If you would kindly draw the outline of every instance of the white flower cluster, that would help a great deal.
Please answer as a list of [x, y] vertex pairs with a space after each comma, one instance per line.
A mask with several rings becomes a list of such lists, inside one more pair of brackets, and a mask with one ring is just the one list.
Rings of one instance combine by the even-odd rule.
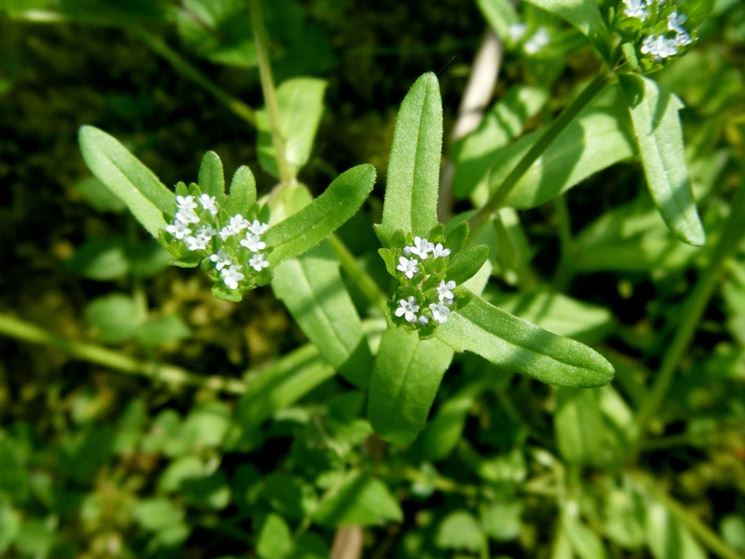
[[[434, 243], [425, 238], [416, 236], [412, 245], [405, 246], [402, 251], [407, 256], [399, 256], [396, 270], [403, 275], [403, 284], [413, 286], [419, 295], [409, 295], [398, 299], [398, 306], [394, 311], [395, 317], [401, 318], [409, 324], [428, 325], [431, 320], [438, 324], [442, 324], [447, 321], [450, 313], [450, 306], [454, 300], [454, 290], [456, 286], [454, 281], [445, 281], [443, 272], [436, 273], [433, 267], [428, 266], [433, 260], [438, 259], [448, 258], [451, 253], [450, 249], [444, 247], [442, 243]], [[436, 288], [437, 300], [429, 303], [433, 298], [428, 299], [423, 288], [424, 284], [432, 282], [433, 277], [435, 282], [440, 279]]]
[[250, 221], [240, 214], [235, 214], [227, 218], [227, 224], [221, 227], [218, 207], [216, 198], [207, 194], [176, 196], [177, 211], [172, 222], [166, 226], [165, 231], [175, 239], [182, 242], [189, 252], [204, 252], [222, 281], [228, 289], [235, 290], [252, 270], [258, 273], [270, 265], [263, 250], [268, 246], [261, 238], [269, 226], [256, 219]]
[[[643, 38], [640, 50], [642, 54], [646, 55], [657, 63], [678, 54], [680, 49], [692, 43], [691, 35], [683, 26], [687, 18], [684, 14], [674, 11], [667, 16], [665, 33], [647, 35]], [[650, 16], [649, 10], [652, 6], [651, 0], [623, 0], [624, 8], [623, 12], [625, 16], [638, 19], [644, 23]]]

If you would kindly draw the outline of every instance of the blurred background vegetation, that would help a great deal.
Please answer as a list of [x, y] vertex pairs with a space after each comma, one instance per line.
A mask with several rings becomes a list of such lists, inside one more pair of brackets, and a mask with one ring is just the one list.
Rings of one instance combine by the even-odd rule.
[[[434, 428], [407, 451], [384, 450], [368, 435], [362, 395], [324, 372], [307, 354], [298, 353], [289, 370], [272, 368], [276, 359], [303, 344], [305, 339], [268, 288], [252, 291], [239, 305], [213, 299], [203, 275], [167, 266], [165, 254], [87, 172], [77, 149], [77, 127], [91, 123], [118, 137], [169, 185], [194, 178], [203, 152], [217, 150], [228, 172], [247, 162], [257, 174], [260, 192], [268, 192], [274, 181], [256, 165], [254, 111], [263, 105], [246, 7], [238, 0], [151, 2], [144, 0], [0, 0], [0, 311], [0, 383], [0, 555], [10, 557], [328, 557], [339, 524], [364, 525], [365, 557], [692, 557], [745, 554], [745, 258], [742, 246], [713, 297], [641, 459], [627, 477], [608, 438], [635, 406], [660, 359], [685, 297], [707, 263], [701, 252], [670, 241], [663, 226], [645, 213], [649, 204], [637, 162], [628, 161], [596, 174], [567, 198], [571, 227], [588, 251], [604, 255], [577, 273], [551, 311], [555, 329], [576, 321], [575, 335], [621, 356], [616, 391], [602, 393], [599, 415], [556, 418], [556, 395], [543, 385], [494, 373], [482, 360], [462, 357], [449, 372], [434, 409]], [[411, 83], [424, 71], [437, 72], [443, 94], [446, 135], [452, 126], [487, 23], [476, 3], [327, 0], [273, 0], [265, 4], [276, 81], [307, 74], [328, 80], [324, 113], [312, 157], [300, 177], [317, 194], [341, 169], [371, 161], [381, 177], [366, 212], [347, 226], [349, 245], [379, 279], [384, 277], [369, 224], [377, 219], [396, 109]], [[691, 165], [706, 224], [720, 222], [732, 191], [743, 186], [742, 161], [745, 156], [745, 4], [720, 0], [695, 50], [666, 69], [660, 79], [687, 104], [682, 114]], [[506, 49], [494, 99], [517, 83], [546, 87], [551, 99], [526, 126], [533, 129], [569, 100], [578, 83], [598, 69], [598, 61], [561, 23], [538, 14], [559, 38], [545, 57]], [[521, 213], [534, 277], [549, 278], [558, 260], [557, 209], [549, 204]], [[599, 444], [611, 457], [569, 450], [555, 431], [562, 422], [606, 425]], [[351, 511], [325, 497], [341, 472], [359, 468], [366, 506]], [[532, 305], [506, 276], [496, 279], [506, 304], [530, 317]], [[612, 211], [634, 231], [611, 237], [585, 227]], [[266, 372], [287, 390], [283, 401], [267, 402], [268, 388], [256, 379]], [[170, 375], [148, 367], [154, 361], [171, 364]], [[206, 379], [226, 379], [216, 390]], [[659, 544], [655, 531], [670, 536]]]

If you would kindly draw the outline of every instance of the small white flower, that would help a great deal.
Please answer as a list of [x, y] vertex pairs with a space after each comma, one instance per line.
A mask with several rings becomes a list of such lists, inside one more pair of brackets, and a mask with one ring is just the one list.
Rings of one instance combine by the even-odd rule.
[[432, 255], [436, 258], [449, 256], [451, 252], [450, 249], [443, 247], [442, 243], [438, 243], [432, 247]]
[[677, 54], [677, 47], [674, 39], [669, 39], [662, 35], [657, 36], [649, 35], [643, 39], [642, 45], [640, 49], [642, 53], [650, 56], [656, 61], [662, 60], [668, 58]]
[[195, 201], [193, 196], [188, 195], [186, 196], [176, 196], [176, 200], [178, 209], [181, 210], [192, 211], [196, 209], [197, 207], [196, 201]]
[[434, 245], [429, 241], [425, 238], [421, 238], [417, 236], [414, 239], [414, 245], [404, 247], [404, 254], [413, 254], [417, 256], [423, 260], [427, 258], [429, 253], [432, 249]]
[[420, 315], [418, 318], [418, 322], [422, 325], [424, 325], [428, 324], [429, 320], [425, 315]]
[[455, 282], [451, 280], [446, 282], [443, 280], [437, 288], [438, 297], [440, 303], [451, 304], [454, 298], [453, 290], [456, 286]]
[[213, 216], [217, 214], [216, 198], [207, 194], [201, 194], [199, 198], [199, 202], [203, 209], [207, 210]]
[[627, 17], [639, 19], [640, 21], [644, 21], [647, 18], [646, 3], [644, 0], [623, 0], [624, 8], [623, 12]]
[[419, 271], [418, 262], [415, 258], [409, 259], [402, 256], [399, 259], [399, 263], [397, 267], [397, 270], [401, 271], [407, 278], [412, 279]]
[[247, 233], [244, 239], [243, 238], [240, 242], [241, 245], [247, 248], [252, 252], [257, 252], [265, 248], [266, 248], [266, 244], [258, 235]]
[[515, 23], [510, 25], [508, 31], [509, 37], [511, 41], [516, 42], [520, 40], [524, 36], [528, 26], [524, 23]]
[[183, 240], [187, 236], [191, 235], [191, 230], [188, 225], [180, 221], [176, 220], [165, 228], [166, 232], [167, 232], [179, 240]]
[[230, 218], [229, 224], [224, 227], [220, 230], [220, 236], [223, 241], [230, 237], [239, 233], [243, 230], [247, 228], [249, 224], [247, 220], [242, 216], [239, 213]]
[[199, 223], [200, 219], [199, 218], [193, 209], [182, 208], [177, 211], [175, 215], [176, 220], [186, 224], [195, 223]]
[[248, 230], [255, 235], [260, 235], [264, 233], [268, 229], [268, 225], [259, 221], [256, 219], [246, 227]]
[[685, 47], [691, 43], [691, 38], [689, 34], [685, 32], [677, 33], [674, 39], [674, 42], [677, 47]]
[[234, 265], [230, 265], [229, 267], [225, 268], [221, 271], [221, 275], [224, 282], [226, 286], [230, 289], [236, 289], [239, 283], [245, 276], [240, 270], [240, 268]]
[[269, 267], [269, 263], [266, 259], [264, 254], [260, 253], [252, 255], [248, 262], [249, 266], [250, 266], [259, 273], [263, 269]]
[[417, 318], [416, 314], [419, 310], [419, 307], [414, 296], [409, 296], [408, 298], [399, 300], [399, 307], [394, 312], [396, 317], [403, 317], [408, 322], [414, 322]]
[[686, 30], [682, 27], [683, 23], [687, 20], [686, 14], [678, 14], [677, 11], [674, 11], [668, 15], [667, 22], [667, 28], [669, 31], [673, 31], [679, 34], [687, 34]]
[[188, 250], [193, 251], [202, 250], [206, 250], [209, 240], [199, 236], [195, 237], [194, 236], [190, 236], [185, 239]]
[[221, 250], [209, 256], [209, 260], [215, 263], [215, 268], [219, 271], [223, 270], [222, 269], [233, 265], [232, 261], [226, 254], [223, 250]]
[[429, 305], [429, 306], [433, 319], [437, 322], [441, 324], [445, 323], [448, 319], [450, 313], [450, 309], [445, 305], [441, 303], [433, 303]]
[[532, 55], [537, 53], [550, 42], [550, 38], [549, 34], [545, 27], [540, 27], [532, 37], [527, 41], [523, 47], [526, 53]]

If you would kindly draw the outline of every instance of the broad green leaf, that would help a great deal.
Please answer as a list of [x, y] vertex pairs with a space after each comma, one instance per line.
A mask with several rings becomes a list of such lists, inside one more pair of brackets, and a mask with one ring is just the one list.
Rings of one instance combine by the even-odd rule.
[[249, 378], [247, 391], [240, 399], [236, 413], [238, 421], [244, 429], [255, 430], [260, 423], [271, 417], [274, 413], [294, 403], [324, 381], [332, 377], [335, 371], [321, 358], [314, 346], [307, 345], [287, 355], [277, 362], [262, 369]]
[[91, 171], [111, 192], [124, 202], [135, 217], [152, 236], [157, 238], [160, 230], [165, 228], [166, 224], [163, 218], [163, 213], [173, 214], [175, 210], [175, 195], [162, 184], [156, 176], [133, 155], [117, 140], [103, 131], [91, 126], [82, 126], [79, 132], [79, 141], [83, 158]]
[[492, 503], [482, 508], [480, 517], [483, 528], [487, 536], [498, 541], [507, 541], [515, 539], [519, 536], [521, 525], [521, 517], [523, 509], [523, 503], [516, 498], [511, 499], [507, 499]]
[[265, 241], [272, 250], [268, 257], [270, 264], [276, 265], [284, 260], [299, 255], [318, 244], [355, 214], [372, 190], [375, 179], [375, 168], [371, 165], [360, 165], [346, 171], [337, 177], [322, 194], [301, 210], [273, 226], [266, 232]]
[[502, 39], [509, 38], [509, 29], [511, 25], [518, 23], [518, 17], [513, 6], [509, 0], [477, 0], [477, 5], [487, 22], [498, 36]]
[[[285, 157], [295, 175], [307, 162], [310, 156], [315, 136], [323, 111], [323, 99], [327, 83], [323, 79], [303, 77], [290, 79], [282, 83], [277, 90], [277, 99], [280, 118], [280, 130], [284, 141]], [[260, 166], [275, 177], [279, 175], [267, 112], [263, 110], [257, 112], [258, 140], [258, 155]]]
[[490, 300], [499, 308], [528, 320], [553, 333], [578, 339], [586, 343], [591, 343], [603, 338], [613, 327], [614, 323], [613, 316], [609, 310], [550, 291], [535, 291], [537, 292], [500, 294]]
[[20, 531], [21, 521], [20, 515], [4, 500], [0, 500], [0, 553], [4, 553], [14, 541]]
[[197, 54], [213, 62], [243, 68], [250, 68], [257, 64], [256, 50], [252, 35], [247, 4], [241, 0], [182, 0], [176, 15], [176, 22], [179, 34], [187, 47]]
[[598, 390], [558, 387], [554, 392], [555, 401], [554, 422], [554, 429], [559, 450], [565, 461], [569, 463], [583, 465], [600, 465], [607, 457], [604, 433], [604, 424], [598, 401]]
[[596, 0], [526, 0], [530, 3], [538, 7], [556, 15], [565, 20], [584, 34], [594, 41], [607, 38], [609, 33], [601, 14]]
[[444, 459], [452, 453], [461, 437], [468, 414], [480, 392], [484, 390], [484, 385], [480, 383], [471, 383], [445, 402], [438, 411], [433, 420], [429, 422], [419, 438], [418, 445], [427, 460], [434, 462]]
[[548, 92], [544, 88], [529, 86], [515, 86], [508, 91], [501, 100], [489, 109], [478, 128], [468, 135], [453, 148], [453, 159], [454, 167], [453, 190], [456, 197], [464, 198], [481, 184], [486, 188], [488, 173], [498, 152], [522, 132], [528, 120], [538, 112], [548, 99]]
[[464, 510], [457, 510], [448, 514], [439, 524], [435, 537], [435, 545], [442, 549], [461, 549], [470, 551], [476, 553], [486, 546], [486, 540], [478, 521], [468, 512]]
[[704, 559], [708, 556], [702, 549], [687, 529], [665, 506], [649, 497], [646, 504], [646, 537], [652, 556], [656, 559]]
[[359, 472], [354, 472], [343, 481], [340, 486], [324, 497], [314, 515], [314, 519], [321, 524], [328, 526], [359, 525], [363, 526], [379, 524], [389, 521], [397, 522], [401, 520], [403, 515], [398, 502], [382, 482], [366, 474]]
[[437, 78], [433, 73], [427, 73], [417, 79], [402, 102], [397, 118], [387, 172], [387, 181], [382, 220], [375, 230], [384, 246], [390, 246], [394, 233], [400, 230], [407, 234], [425, 236], [438, 224], [437, 209], [442, 139], [442, 106]]
[[118, 294], [111, 294], [93, 300], [86, 309], [85, 314], [86, 321], [94, 330], [97, 338], [106, 343], [120, 343], [132, 338], [137, 330], [143, 324], [143, 318], [134, 300], [126, 295]]
[[451, 361], [453, 353], [450, 348], [435, 338], [420, 339], [417, 333], [399, 327], [388, 330], [383, 334], [375, 361], [370, 382], [368, 413], [374, 431], [384, 440], [404, 446], [412, 442], [424, 425], [441, 380]]
[[525, 374], [544, 382], [561, 386], [590, 387], [604, 385], [612, 379], [614, 372], [612, 365], [603, 357], [589, 347], [574, 340], [553, 334], [531, 323], [514, 316], [474, 295], [466, 306], [451, 314], [449, 320], [435, 331], [435, 336], [457, 351], [470, 351], [508, 370]]
[[88, 241], [76, 249], [72, 256], [65, 262], [65, 266], [76, 274], [86, 278], [102, 281], [108, 281], [120, 278], [126, 275], [129, 270], [129, 264], [125, 251], [125, 241], [121, 238], [113, 238], [109, 239], [95, 239]]
[[254, 175], [248, 166], [241, 166], [236, 171], [231, 181], [229, 192], [229, 196], [225, 205], [226, 210], [229, 215], [242, 214], [246, 214], [250, 208], [255, 205], [257, 195]]
[[[523, 176], [505, 200], [504, 205], [519, 208], [530, 208], [540, 205], [566, 191], [591, 175], [616, 163], [632, 157], [634, 150], [632, 140], [627, 128], [627, 116], [621, 107], [589, 108], [572, 121]], [[495, 191], [522, 157], [544, 131], [538, 130], [525, 136], [511, 146], [503, 150], [495, 157], [489, 179], [489, 191]], [[490, 194], [479, 191], [476, 199], [482, 204]]]
[[359, 316], [341, 278], [339, 264], [329, 243], [326, 241], [297, 258], [286, 260], [274, 270], [272, 285], [275, 295], [282, 300], [302, 330], [314, 344], [323, 358], [327, 360], [337, 371], [354, 384], [362, 388], [366, 388], [372, 364], [372, 358]]
[[589, 528], [581, 523], [579, 519], [567, 513], [561, 514], [561, 526], [569, 541], [576, 555], [581, 559], [605, 559], [607, 556], [602, 540]]
[[180, 523], [184, 515], [184, 511], [170, 500], [162, 498], [153, 498], [139, 501], [135, 504], [132, 512], [135, 520], [142, 528], [148, 531], [157, 532], [170, 528]]
[[204, 154], [199, 168], [198, 181], [201, 191], [215, 197], [219, 200], [223, 197], [225, 190], [225, 184], [223, 166], [218, 154], [213, 151], [209, 151]]
[[289, 528], [284, 520], [279, 516], [275, 514], [270, 514], [263, 523], [259, 531], [256, 550], [258, 556], [263, 559], [280, 559], [285, 557], [292, 547], [292, 535]]
[[187, 338], [191, 335], [191, 331], [181, 318], [176, 315], [169, 315], [162, 317], [149, 319], [136, 330], [134, 335], [136, 340], [142, 345], [148, 347], [154, 347]]
[[649, 190], [661, 215], [669, 227], [680, 240], [694, 246], [702, 246], [705, 240], [705, 234], [697, 212], [685, 156], [682, 131], [678, 112], [683, 106], [679, 99], [653, 80], [636, 75], [621, 75], [619, 79], [627, 102]]

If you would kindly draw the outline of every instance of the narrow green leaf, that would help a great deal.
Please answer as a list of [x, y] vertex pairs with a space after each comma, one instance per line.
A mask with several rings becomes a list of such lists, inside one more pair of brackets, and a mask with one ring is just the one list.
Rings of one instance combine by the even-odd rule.
[[609, 33], [601, 14], [596, 0], [526, 0], [530, 3], [542, 9], [559, 16], [594, 41], [607, 38]]
[[248, 166], [240, 166], [236, 171], [231, 181], [229, 198], [225, 204], [225, 207], [229, 215], [239, 214], [245, 214], [256, 202], [256, 190], [255, 179], [253, 174]]
[[486, 21], [500, 38], [505, 39], [509, 37], [509, 29], [511, 25], [518, 23], [518, 17], [512, 4], [507, 0], [477, 0], [477, 5]]
[[394, 328], [384, 332], [374, 364], [370, 385], [368, 413], [373, 428], [380, 437], [390, 442], [402, 445], [410, 444], [424, 425], [441, 380], [451, 361], [453, 352], [448, 346], [434, 338], [421, 340], [417, 333], [400, 328]]
[[[327, 83], [323, 79], [303, 77], [286, 80], [277, 88], [277, 100], [279, 107], [281, 132], [285, 145], [285, 156], [292, 170], [296, 174], [308, 161], [317, 129], [323, 112], [323, 98]], [[266, 110], [257, 111], [258, 140], [258, 154], [259, 162], [263, 169], [274, 176], [279, 176], [272, 139]]]
[[554, 429], [559, 450], [563, 458], [569, 463], [584, 465], [595, 465], [602, 464], [604, 459], [607, 458], [604, 435], [604, 423], [600, 409], [597, 390], [559, 387], [555, 391], [556, 408], [554, 412]]
[[323, 358], [327, 360], [338, 372], [358, 387], [366, 388], [372, 365], [372, 358], [358, 313], [342, 281], [334, 251], [328, 242], [324, 242], [297, 258], [286, 260], [274, 270], [272, 285], [275, 295], [284, 302], [293, 317], [306, 335], [314, 344]]
[[614, 373], [612, 365], [598, 353], [577, 341], [559, 336], [542, 329], [536, 325], [516, 317], [488, 303], [476, 295], [466, 306], [451, 314], [449, 320], [435, 331], [435, 336], [457, 351], [471, 351], [496, 364], [509, 370], [525, 374], [544, 382], [563, 386], [586, 387], [600, 386], [610, 381]]
[[482, 244], [471, 247], [459, 253], [454, 257], [447, 270], [447, 278], [454, 281], [459, 285], [466, 281], [476, 274], [488, 258], [489, 254], [489, 250], [487, 246]]
[[701, 548], [689, 531], [664, 505], [650, 498], [646, 502], [646, 521], [645, 526], [648, 545], [654, 559], [704, 559], [708, 556]]
[[222, 163], [217, 153], [213, 151], [209, 151], [204, 154], [200, 165], [198, 177], [198, 184], [203, 192], [215, 197], [219, 200], [224, 195], [225, 187], [224, 175]]
[[386, 521], [400, 521], [403, 515], [398, 502], [385, 485], [380, 481], [360, 472], [354, 472], [342, 482], [340, 486], [322, 500], [314, 515], [315, 520], [325, 526], [360, 525], [369, 525], [380, 524]]
[[433, 73], [427, 73], [417, 79], [402, 102], [395, 127], [387, 174], [387, 181], [382, 220], [375, 230], [384, 246], [390, 246], [393, 234], [398, 230], [416, 235], [425, 236], [437, 225], [437, 208], [442, 138], [442, 106], [437, 78]]
[[705, 240], [705, 234], [697, 212], [685, 156], [682, 132], [678, 111], [684, 106], [679, 99], [653, 80], [636, 75], [622, 75], [619, 79], [626, 98], [649, 190], [661, 215], [668, 226], [680, 240], [694, 246], [702, 246]]
[[286, 259], [299, 255], [316, 245], [343, 224], [354, 215], [372, 190], [375, 179], [375, 168], [368, 164], [354, 167], [339, 175], [319, 197], [293, 215], [273, 226], [266, 232], [265, 241], [273, 250], [268, 257], [270, 264], [275, 265]]
[[569, 541], [573, 550], [580, 559], [605, 559], [607, 555], [601, 539], [591, 529], [586, 526], [577, 518], [567, 513], [561, 514], [561, 526]]
[[[631, 136], [626, 123], [628, 118], [623, 109], [618, 107], [592, 108], [583, 112], [573, 121], [566, 128], [526, 172], [505, 200], [504, 205], [519, 208], [530, 208], [540, 205], [566, 191], [594, 173], [633, 156], [634, 150]], [[489, 190], [494, 193], [522, 157], [542, 134], [543, 130], [538, 130], [527, 135], [509, 147], [503, 150], [495, 157], [489, 179]], [[489, 192], [480, 192], [476, 198], [481, 204], [489, 197]]]
[[83, 157], [91, 172], [116, 196], [125, 203], [135, 217], [153, 237], [158, 238], [158, 232], [166, 226], [162, 213], [173, 213], [175, 209], [175, 195], [162, 184], [157, 177], [117, 140], [101, 130], [91, 126], [82, 126], [79, 132], [79, 141]]
[[456, 197], [466, 197], [480, 185], [486, 188], [489, 170], [497, 154], [514, 138], [521, 134], [526, 124], [545, 104], [548, 99], [547, 89], [530, 86], [515, 86], [508, 91], [501, 100], [489, 109], [478, 128], [468, 135], [453, 148], [454, 173], [453, 190]]

